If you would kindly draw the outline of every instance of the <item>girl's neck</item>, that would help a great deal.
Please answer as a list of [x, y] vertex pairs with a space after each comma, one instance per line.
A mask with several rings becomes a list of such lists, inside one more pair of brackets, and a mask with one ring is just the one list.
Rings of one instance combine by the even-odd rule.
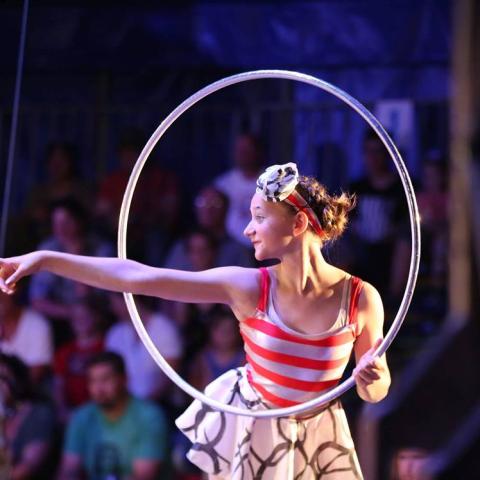
[[331, 285], [332, 281], [331, 277], [335, 268], [326, 262], [321, 251], [321, 243], [315, 240], [309, 242], [303, 241], [299, 248], [297, 248], [283, 256], [280, 263], [275, 267], [275, 280], [278, 288], [285, 292], [301, 295], [306, 295], [312, 292], [319, 293], [324, 289]]

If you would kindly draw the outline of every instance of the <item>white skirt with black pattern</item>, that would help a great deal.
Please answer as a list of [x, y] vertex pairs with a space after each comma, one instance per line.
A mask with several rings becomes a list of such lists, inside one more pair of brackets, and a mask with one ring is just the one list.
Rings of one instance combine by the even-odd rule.
[[[184, 413], [176, 420], [176, 425], [189, 439], [193, 444], [187, 455], [189, 460], [213, 478], [235, 480], [354, 480], [363, 479], [344, 410], [339, 400], [333, 401], [313, 417], [306, 419], [276, 418], [264, 419], [233, 415], [215, 411], [195, 399]], [[246, 409], [255, 410], [268, 408], [262, 401], [247, 380], [245, 366], [227, 372], [207, 386], [205, 390], [206, 395], [223, 403]]]

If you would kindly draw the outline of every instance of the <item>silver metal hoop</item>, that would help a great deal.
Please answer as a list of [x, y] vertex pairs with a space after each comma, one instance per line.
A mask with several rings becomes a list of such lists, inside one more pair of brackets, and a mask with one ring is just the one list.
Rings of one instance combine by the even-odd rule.
[[[297, 72], [280, 70], [257, 70], [230, 76], [213, 83], [200, 90], [188, 98], [173, 110], [163, 121], [150, 138], [141, 153], [130, 176], [122, 202], [118, 231], [118, 256], [126, 260], [126, 247], [128, 216], [135, 188], [145, 163], [158, 141], [178, 117], [202, 99], [219, 90], [238, 83], [260, 79], [284, 79], [302, 82], [321, 89], [339, 98], [362, 116], [378, 135], [387, 149], [396, 167], [402, 182], [408, 205], [411, 229], [412, 249], [409, 274], [404, 295], [393, 323], [376, 353], [381, 356], [390, 345], [397, 334], [405, 317], [412, 298], [418, 272], [420, 257], [420, 227], [418, 209], [411, 180], [400, 154], [388, 134], [373, 114], [354, 98], [340, 89], [315, 77]], [[352, 376], [333, 389], [314, 399], [291, 407], [253, 411], [227, 405], [210, 398], [194, 388], [178, 375], [163, 357], [150, 338], [139, 316], [132, 293], [123, 293], [135, 329], [153, 359], [168, 377], [179, 387], [194, 398], [216, 410], [243, 416], [267, 418], [292, 416], [311, 411], [335, 399], [354, 385], [355, 381]]]

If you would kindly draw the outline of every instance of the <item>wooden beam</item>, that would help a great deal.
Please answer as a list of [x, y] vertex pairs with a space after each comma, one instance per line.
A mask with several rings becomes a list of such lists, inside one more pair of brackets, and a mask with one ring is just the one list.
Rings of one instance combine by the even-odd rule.
[[465, 322], [470, 317], [471, 305], [471, 186], [470, 178], [471, 166], [471, 151], [470, 146], [473, 129], [473, 109], [472, 76], [474, 25], [474, 0], [459, 0], [453, 3], [454, 10], [452, 74], [452, 94], [450, 116], [451, 139], [450, 146], [450, 176], [449, 180], [450, 212], [449, 275], [449, 318], [454, 321]]

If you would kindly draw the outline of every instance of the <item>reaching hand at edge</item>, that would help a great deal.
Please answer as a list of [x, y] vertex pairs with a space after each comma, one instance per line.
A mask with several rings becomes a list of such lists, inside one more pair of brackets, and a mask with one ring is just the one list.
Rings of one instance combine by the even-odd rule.
[[33, 252], [27, 254], [6, 259], [0, 259], [0, 289], [5, 293], [10, 295], [15, 292], [17, 282], [24, 277], [35, 273], [40, 270], [42, 258], [41, 252]]

